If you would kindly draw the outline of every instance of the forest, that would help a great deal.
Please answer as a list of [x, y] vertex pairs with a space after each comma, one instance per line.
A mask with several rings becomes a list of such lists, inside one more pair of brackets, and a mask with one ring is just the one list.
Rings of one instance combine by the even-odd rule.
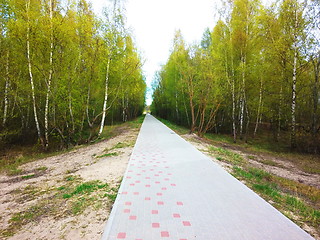
[[103, 17], [97, 17], [93, 12], [91, 5], [85, 0], [66, 1], [54, 0], [0, 0], [0, 121], [0, 148], [4, 148], [9, 145], [35, 144], [45, 150], [55, 149], [92, 141], [101, 135], [106, 124], [110, 125], [114, 122], [125, 121], [132, 119], [141, 114], [144, 108], [146, 86], [142, 70], [142, 61], [134, 42], [131, 32], [126, 28], [124, 15], [115, 4], [109, 9], [105, 9]]
[[176, 31], [170, 56], [166, 63], [156, 75], [153, 85], [154, 92], [153, 96], [152, 113], [160, 117], [190, 128], [190, 133], [196, 133], [201, 137], [208, 132], [231, 135], [234, 142], [241, 140], [246, 142], [267, 134], [269, 141], [284, 141], [289, 151], [295, 151], [313, 153], [320, 153], [320, 89], [319, 82], [320, 60], [320, 2], [316, 0], [299, 1], [295, 0], [282, 0], [272, 3], [264, 4], [258, 0], [234, 0], [225, 2], [223, 6], [219, 11], [219, 20], [212, 30], [208, 29], [204, 32], [201, 43], [189, 45], [186, 44], [180, 31]]

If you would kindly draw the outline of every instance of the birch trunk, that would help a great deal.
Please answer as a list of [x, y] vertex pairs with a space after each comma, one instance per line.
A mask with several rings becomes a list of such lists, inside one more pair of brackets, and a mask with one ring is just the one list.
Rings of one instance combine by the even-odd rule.
[[261, 77], [260, 84], [259, 99], [258, 111], [257, 112], [256, 123], [254, 131], [254, 133], [253, 137], [255, 137], [258, 129], [259, 124], [259, 120], [261, 112], [262, 99], [262, 95], [263, 81]]
[[34, 83], [32, 69], [31, 59], [30, 52], [30, 21], [29, 17], [30, 5], [30, 0], [28, 0], [26, 3], [27, 17], [27, 34], [26, 38], [27, 44], [27, 55], [28, 69], [30, 81], [31, 88], [31, 92], [33, 104], [34, 118], [36, 126], [38, 137], [41, 142], [42, 146], [43, 144], [43, 140], [41, 136], [41, 133], [38, 119], [37, 112], [36, 104], [35, 93]]
[[[313, 62], [314, 66], [315, 78], [313, 89], [313, 105], [312, 124], [312, 135], [314, 143], [316, 143], [317, 128], [318, 120], [317, 116], [318, 106], [319, 97], [318, 88], [319, 80], [320, 62], [320, 52], [319, 55], [315, 61]], [[317, 153], [318, 150], [316, 146], [313, 152]]]
[[9, 91], [9, 59], [9, 50], [7, 53], [6, 70], [5, 84], [4, 99], [4, 105], [3, 122], [3, 128], [5, 125], [7, 120], [7, 116], [9, 101], [8, 97]]
[[49, 100], [51, 88], [52, 79], [53, 71], [53, 26], [53, 4], [52, 0], [49, 1], [50, 7], [49, 5], [50, 17], [50, 47], [49, 66], [49, 73], [47, 85], [46, 101], [45, 106], [45, 149], [47, 150], [49, 146], [49, 122], [48, 118], [49, 110]]
[[[232, 102], [232, 124], [233, 138], [233, 142], [236, 143], [236, 120], [235, 116], [236, 106], [235, 87], [234, 69], [233, 60], [232, 51], [231, 53], [231, 78]], [[230, 40], [231, 42], [231, 39]]]
[[282, 113], [282, 109], [283, 93], [283, 88], [281, 84], [280, 91], [279, 107], [278, 116], [278, 124], [277, 137], [277, 141], [279, 141], [281, 128], [281, 123]]
[[106, 76], [105, 87], [105, 94], [103, 107], [102, 118], [99, 131], [98, 136], [100, 136], [103, 131], [103, 129], [105, 121], [107, 105], [108, 95], [108, 91], [109, 75], [109, 71], [111, 59], [109, 58], [108, 57], [107, 68]]
[[[298, 52], [297, 37], [295, 32], [294, 41], [294, 54], [292, 82], [292, 92], [291, 111], [291, 125], [292, 123], [291, 130], [291, 148], [296, 148], [296, 91], [297, 71], [297, 64]], [[298, 26], [298, 21], [297, 10], [295, 10], [295, 30], [297, 30]]]

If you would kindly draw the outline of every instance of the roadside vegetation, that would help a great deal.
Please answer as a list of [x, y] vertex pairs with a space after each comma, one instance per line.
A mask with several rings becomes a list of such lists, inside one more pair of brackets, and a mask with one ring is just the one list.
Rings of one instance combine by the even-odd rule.
[[51, 0], [46, 1], [38, 0], [0, 0], [0, 72], [1, 76], [0, 83], [0, 153], [15, 145], [24, 146], [33, 145], [35, 151], [39, 149], [49, 152], [96, 140], [104, 134], [104, 126], [111, 123], [124, 122], [131, 120], [142, 114], [144, 108], [146, 85], [142, 71], [142, 61], [132, 35], [125, 21], [124, 11], [119, 4], [112, 4], [104, 10], [103, 16], [98, 16], [94, 13], [91, 3], [86, 0], [65, 1]]
[[[42, 224], [43, 220], [48, 219], [53, 219], [57, 222], [67, 222], [68, 219], [72, 219], [66, 229], [81, 228], [84, 233], [88, 227], [80, 218], [84, 216], [90, 216], [90, 212], [96, 212], [91, 217], [91, 222], [99, 222], [103, 226], [115, 200], [122, 180], [121, 172], [117, 173], [113, 173], [114, 169], [107, 165], [108, 161], [114, 161], [117, 169], [121, 167], [124, 173], [128, 159], [128, 151], [133, 148], [139, 129], [144, 119], [144, 115], [134, 120], [123, 123], [105, 127], [104, 133], [99, 140], [94, 143], [78, 146], [71, 148], [66, 151], [43, 154], [39, 151], [39, 155], [34, 152], [30, 157], [28, 148], [23, 148], [23, 151], [14, 152], [4, 161], [8, 165], [1, 165], [1, 173], [3, 176], [0, 182], [6, 189], [6, 194], [0, 196], [0, 204], [7, 204], [8, 198], [11, 206], [16, 206], [10, 211], [7, 209], [0, 214], [0, 218], [3, 222], [0, 228], [0, 238], [6, 239], [17, 234], [28, 226]], [[101, 161], [105, 161], [103, 170], [100, 177], [93, 174], [93, 179], [86, 179], [86, 175], [82, 175], [78, 172], [88, 168], [88, 173], [92, 175], [90, 168]], [[63, 237], [65, 233], [65, 229], [57, 229], [56, 234]], [[82, 148], [92, 151], [88, 156], [82, 157], [84, 155]], [[106, 179], [105, 175], [113, 175], [108, 181], [98, 179]], [[131, 132], [130, 138], [126, 137], [127, 132]], [[99, 167], [95, 167], [94, 171], [99, 171]], [[38, 164], [44, 164], [51, 167], [42, 166]], [[65, 157], [69, 155], [71, 159]], [[123, 159], [121, 164], [119, 159]], [[76, 223], [75, 227], [71, 225]], [[76, 163], [70, 162], [65, 161], [73, 161]], [[101, 147], [94, 147], [97, 145]]]
[[[70, 152], [79, 148], [100, 142], [106, 140], [110, 139], [120, 134], [128, 128], [140, 128], [141, 125], [144, 119], [144, 115], [132, 120], [125, 123], [120, 123], [109, 126], [105, 126], [103, 133], [99, 138], [94, 141], [89, 143], [85, 143], [81, 145], [74, 146], [70, 146], [68, 149], [58, 150], [50, 152], [44, 152], [40, 149], [32, 145], [22, 146], [14, 145], [7, 149], [0, 157], [0, 173], [5, 173], [10, 176], [20, 175], [24, 174], [28, 174], [18, 167], [26, 163], [49, 157], [58, 155], [64, 153]], [[95, 157], [99, 158], [107, 156], [114, 156], [118, 154], [115, 152], [108, 152], [110, 151], [121, 148], [130, 146], [134, 146], [134, 143], [119, 143], [110, 149], [105, 149], [106, 153]], [[35, 171], [42, 172], [47, 169], [44, 167], [40, 167]]]
[[[208, 132], [232, 135], [232, 142], [246, 142], [255, 141], [254, 147], [267, 149], [263, 145], [273, 142], [281, 143], [272, 145], [272, 151], [287, 149], [293, 152], [320, 154], [320, 114], [319, 103], [320, 49], [320, 22], [319, 18], [320, 8], [319, 1], [308, 0], [304, 1], [294, 0], [267, 1], [251, 0], [236, 0], [232, 1], [223, 1], [221, 9], [217, 10], [219, 18], [213, 29], [206, 29], [200, 42], [190, 45], [186, 43], [181, 31], [177, 30], [173, 38], [172, 50], [167, 61], [156, 75], [154, 81], [153, 102], [151, 106], [151, 112], [155, 115], [180, 125], [188, 127], [190, 132], [202, 137]], [[263, 139], [258, 146], [258, 138]]]
[[[287, 151], [281, 152], [280, 149], [285, 149], [284, 145], [280, 146], [277, 142], [274, 147], [279, 150], [272, 151], [272, 144], [264, 144], [252, 142], [248, 143], [243, 142], [233, 143], [232, 136], [211, 134], [207, 133], [204, 138], [200, 138], [193, 134], [191, 139], [187, 128], [179, 126], [167, 120], [159, 119], [169, 127], [188, 140], [200, 144], [199, 149], [205, 153], [211, 155], [227, 169], [232, 175], [245, 184], [289, 218], [311, 234], [319, 238], [320, 234], [320, 185], [316, 182], [312, 185], [282, 177], [268, 171], [268, 166], [286, 169], [280, 162], [287, 162], [291, 163], [306, 174], [313, 174], [318, 175], [320, 170], [320, 157], [296, 153], [291, 153]], [[253, 164], [255, 160], [261, 164], [259, 165]], [[265, 160], [257, 161], [263, 156]], [[299, 162], [305, 158], [304, 164]]]

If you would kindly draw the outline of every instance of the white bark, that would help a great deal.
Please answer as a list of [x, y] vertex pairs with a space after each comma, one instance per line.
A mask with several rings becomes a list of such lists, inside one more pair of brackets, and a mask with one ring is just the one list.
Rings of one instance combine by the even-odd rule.
[[100, 136], [103, 131], [103, 129], [105, 121], [107, 107], [108, 93], [109, 74], [109, 71], [111, 59], [109, 58], [108, 57], [107, 68], [106, 76], [105, 87], [105, 94], [103, 108], [102, 117], [99, 131], [98, 136]]
[[283, 93], [283, 88], [281, 84], [280, 93], [279, 105], [278, 118], [278, 128], [277, 139], [281, 138], [280, 137], [281, 126], [282, 110]]
[[295, 9], [295, 27], [294, 46], [294, 54], [292, 82], [292, 93], [291, 112], [291, 125], [292, 123], [291, 132], [291, 147], [294, 148], [296, 147], [296, 90], [297, 72], [297, 68], [298, 50], [297, 37], [296, 33], [298, 26], [298, 16], [297, 9]]
[[30, 21], [29, 16], [30, 4], [30, 0], [28, 0], [26, 3], [27, 17], [27, 34], [26, 38], [27, 42], [27, 55], [28, 69], [30, 81], [31, 88], [31, 92], [33, 104], [34, 116], [36, 126], [38, 137], [42, 143], [41, 133], [38, 119], [37, 112], [35, 95], [34, 80], [33, 81], [32, 67], [30, 53]]
[[258, 129], [260, 114], [261, 114], [262, 98], [262, 97], [263, 81], [261, 77], [260, 85], [259, 98], [259, 102], [257, 114], [256, 123], [254, 131], [254, 136], [255, 138]]
[[4, 105], [3, 122], [3, 126], [5, 126], [7, 120], [7, 116], [9, 101], [8, 97], [9, 91], [9, 60], [9, 50], [7, 53], [6, 71], [5, 83], [4, 100]]
[[52, 78], [53, 72], [53, 27], [53, 5], [52, 0], [49, 1], [50, 7], [49, 5], [50, 17], [50, 47], [49, 66], [49, 73], [47, 85], [46, 101], [45, 108], [45, 148], [47, 149], [49, 145], [49, 132], [48, 123], [49, 103], [49, 99], [50, 95]]

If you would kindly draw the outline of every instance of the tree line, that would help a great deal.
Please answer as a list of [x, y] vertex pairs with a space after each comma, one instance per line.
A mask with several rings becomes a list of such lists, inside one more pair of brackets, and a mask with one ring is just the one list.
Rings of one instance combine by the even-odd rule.
[[101, 135], [105, 124], [115, 121], [126, 121], [140, 115], [144, 107], [146, 84], [141, 70], [142, 62], [130, 33], [125, 26], [125, 18], [117, 4], [110, 10], [106, 9], [103, 18], [98, 18], [93, 12], [91, 7], [86, 0], [65, 1], [53, 0], [0, 0], [0, 117], [0, 145], [26, 142], [31, 143], [39, 142], [45, 149], [56, 145], [60, 147], [89, 141], [93, 138]]
[[319, 111], [320, 95], [319, 81], [320, 59], [320, 6], [319, 1], [313, 0], [300, 1], [296, 0], [285, 0], [277, 1], [267, 6], [263, 4], [258, 0], [234, 0], [223, 3], [223, 8], [219, 10], [220, 17], [212, 31], [208, 29], [203, 35], [201, 43], [187, 46], [180, 31], [175, 32], [172, 50], [167, 62], [156, 75], [153, 85], [154, 89], [152, 111], [159, 116], [189, 127], [191, 133], [196, 132], [200, 137], [209, 131], [218, 133], [231, 134], [235, 143], [238, 139], [249, 140], [268, 132], [272, 141], [285, 140], [290, 148], [307, 152], [320, 152], [320, 115]]

